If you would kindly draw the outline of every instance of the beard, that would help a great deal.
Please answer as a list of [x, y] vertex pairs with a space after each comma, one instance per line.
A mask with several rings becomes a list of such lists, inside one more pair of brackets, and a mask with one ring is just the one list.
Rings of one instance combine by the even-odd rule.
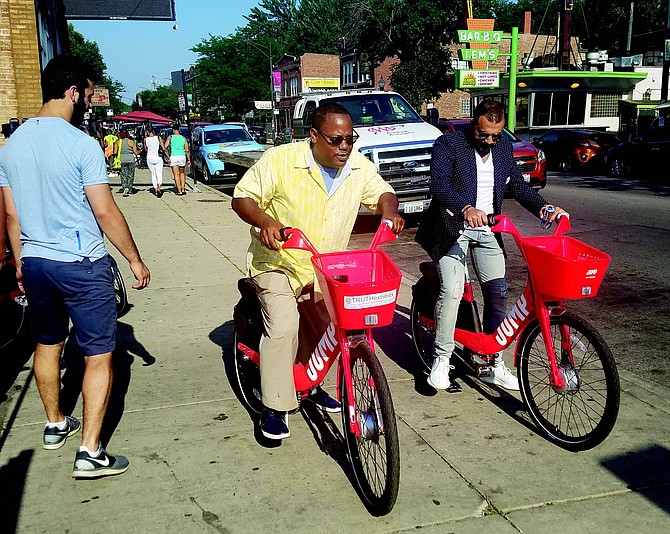
[[477, 151], [479, 155], [483, 157], [489, 154], [491, 150], [492, 145], [491, 145], [484, 141], [485, 142], [476, 142], [475, 146], [475, 150]]
[[78, 127], [82, 124], [87, 108], [85, 103], [84, 96], [83, 92], [81, 92], [79, 98], [73, 105], [73, 111], [72, 116], [70, 122], [73, 126]]

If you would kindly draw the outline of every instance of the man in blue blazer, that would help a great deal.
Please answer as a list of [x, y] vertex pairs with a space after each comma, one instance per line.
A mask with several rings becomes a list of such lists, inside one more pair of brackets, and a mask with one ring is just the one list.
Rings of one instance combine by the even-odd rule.
[[[514, 160], [512, 143], [503, 137], [505, 114], [501, 104], [493, 100], [484, 100], [475, 109], [471, 127], [466, 131], [451, 133], [439, 137], [434, 144], [431, 166], [431, 204], [417, 232], [416, 240], [437, 264], [440, 281], [440, 290], [435, 309], [436, 326], [435, 357], [428, 382], [435, 389], [450, 389], [449, 360], [454, 347], [454, 333], [459, 305], [463, 291], [466, 259], [469, 248], [481, 284], [484, 301], [483, 329], [487, 333], [493, 333], [505, 317], [507, 301], [507, 286], [505, 276], [505, 258], [500, 234], [493, 234], [487, 224], [487, 214], [500, 214], [504, 196], [514, 197], [522, 206], [535, 215], [553, 221], [562, 210], [556, 206], [554, 213], [546, 213], [547, 201], [525, 182]], [[494, 357], [494, 365], [482, 370], [480, 377], [483, 381], [510, 390], [518, 390], [518, 380], [503, 363], [502, 352]]]

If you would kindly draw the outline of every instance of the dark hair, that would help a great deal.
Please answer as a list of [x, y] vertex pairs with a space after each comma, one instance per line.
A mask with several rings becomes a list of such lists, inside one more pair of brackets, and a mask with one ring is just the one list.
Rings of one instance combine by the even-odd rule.
[[319, 130], [327, 120], [327, 115], [333, 114], [350, 116], [348, 112], [342, 105], [334, 103], [325, 103], [318, 106], [313, 114], [312, 123], [312, 128]]
[[129, 134], [126, 128], [122, 128], [119, 133], [119, 138], [124, 139], [128, 138], [129, 136]]
[[505, 120], [505, 114], [503, 106], [500, 102], [490, 99], [486, 99], [479, 103], [474, 110], [472, 123], [476, 125], [480, 117], [484, 116], [488, 121], [496, 124]]
[[155, 132], [154, 131], [153, 128], [151, 125], [147, 125], [145, 128], [145, 132], [146, 134]]
[[83, 93], [88, 86], [90, 81], [94, 82], [97, 81], [93, 70], [87, 63], [80, 59], [70, 55], [61, 55], [50, 60], [41, 75], [41, 81], [43, 104], [53, 99], [61, 99], [67, 89], [74, 85], [79, 93]]
[[173, 131], [175, 131], [173, 130], [179, 131], [179, 124], [177, 123], [173, 123], [171, 127]]

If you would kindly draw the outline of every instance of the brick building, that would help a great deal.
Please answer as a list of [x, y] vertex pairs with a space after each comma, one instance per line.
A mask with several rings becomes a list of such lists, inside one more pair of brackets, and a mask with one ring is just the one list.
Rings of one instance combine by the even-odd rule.
[[281, 73], [281, 88], [277, 105], [279, 111], [278, 120], [278, 131], [291, 125], [292, 114], [296, 103], [304, 93], [339, 89], [340, 84], [339, 71], [339, 57], [335, 55], [307, 53], [299, 57], [285, 55], [280, 60], [275, 70]]
[[[42, 68], [51, 58], [67, 49], [68, 38], [63, 5], [61, 1], [31, 0], [0, 0], [0, 124], [8, 123], [12, 119], [20, 120], [34, 116], [41, 106], [40, 72]], [[4, 136], [0, 136], [0, 147], [5, 142]]]

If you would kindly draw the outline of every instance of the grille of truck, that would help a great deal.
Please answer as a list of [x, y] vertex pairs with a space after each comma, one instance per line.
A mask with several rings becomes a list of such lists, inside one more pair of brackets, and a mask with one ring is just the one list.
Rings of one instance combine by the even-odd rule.
[[515, 158], [515, 161], [518, 169], [523, 173], [529, 173], [534, 171], [537, 167], [537, 162], [535, 156], [523, 156]]
[[433, 141], [407, 146], [388, 146], [368, 148], [362, 148], [361, 153], [374, 163], [379, 173], [394, 189], [400, 200], [407, 200], [409, 196], [413, 200], [420, 200], [429, 198], [430, 171], [430, 164]]

